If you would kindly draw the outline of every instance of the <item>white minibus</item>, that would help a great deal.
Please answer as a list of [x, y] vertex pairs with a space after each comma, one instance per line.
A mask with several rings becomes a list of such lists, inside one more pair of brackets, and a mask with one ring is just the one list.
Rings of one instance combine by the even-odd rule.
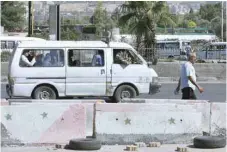
[[107, 97], [114, 98], [114, 101], [119, 102], [124, 98], [133, 98], [141, 94], [154, 94], [158, 92], [161, 86], [159, 82], [157, 73], [147, 63], [133, 48], [133, 47], [125, 43], [115, 42], [106, 43], [102, 41], [38, 41], [32, 42], [22, 42], [16, 47], [9, 65], [7, 92], [10, 97], [30, 97], [34, 99], [55, 99], [63, 97]]

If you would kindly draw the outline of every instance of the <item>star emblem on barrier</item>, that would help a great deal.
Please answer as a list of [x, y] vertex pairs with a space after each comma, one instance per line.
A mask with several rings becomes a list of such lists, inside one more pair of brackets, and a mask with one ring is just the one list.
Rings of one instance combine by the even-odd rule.
[[48, 113], [44, 112], [40, 115], [44, 118], [42, 119], [47, 118]]
[[169, 122], [169, 124], [175, 124], [175, 119], [173, 119], [172, 117], [168, 120]]
[[12, 115], [8, 114], [6, 115], [5, 116], [6, 120], [12, 120]]
[[131, 120], [127, 118], [125, 121], [125, 125], [129, 125], [128, 124], [130, 125], [131, 124]]

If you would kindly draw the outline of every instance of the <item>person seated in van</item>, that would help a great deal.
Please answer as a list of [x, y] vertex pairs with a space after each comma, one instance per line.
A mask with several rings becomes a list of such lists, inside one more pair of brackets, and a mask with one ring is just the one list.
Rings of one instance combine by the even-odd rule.
[[22, 66], [26, 66], [31, 67], [36, 63], [36, 55], [34, 52], [33, 57], [30, 62], [28, 58], [29, 56], [29, 54], [31, 54], [30, 50], [25, 50], [22, 55], [21, 58], [22, 63], [21, 61]]
[[51, 61], [51, 57], [49, 53], [47, 53], [44, 59], [43, 65], [44, 67], [48, 67], [52, 66]]
[[118, 64], [126, 64], [127, 65], [132, 64], [132, 60], [129, 54], [127, 53], [129, 52], [124, 51], [121, 51], [117, 52], [115, 57], [114, 58], [114, 62]]
[[60, 65], [64, 65], [64, 52], [62, 51], [59, 52], [60, 56]]
[[57, 66], [58, 64], [57, 55], [58, 57], [57, 53], [57, 49], [56, 51], [51, 50], [53, 51], [50, 51], [51, 62], [52, 66]]
[[103, 60], [101, 55], [102, 53], [102, 51], [98, 50], [94, 56], [93, 57], [92, 62], [92, 66], [102, 66], [103, 64]]
[[31, 62], [34, 56], [34, 52], [30, 51], [29, 50], [29, 55], [27, 57], [30, 62]]
[[43, 63], [43, 54], [38, 54], [40, 55], [37, 55], [36, 59], [36, 63], [33, 65], [36, 67], [42, 67]]
[[58, 57], [54, 56], [51, 58], [51, 62], [52, 66], [58, 66], [58, 63], [57, 58]]

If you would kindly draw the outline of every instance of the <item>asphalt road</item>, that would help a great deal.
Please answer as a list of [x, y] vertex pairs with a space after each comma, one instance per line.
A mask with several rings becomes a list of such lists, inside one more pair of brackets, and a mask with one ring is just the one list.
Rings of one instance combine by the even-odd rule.
[[[198, 99], [205, 100], [209, 100], [213, 102], [225, 102], [226, 100], [226, 84], [224, 83], [213, 83], [209, 84], [201, 84], [201, 85], [205, 90], [205, 92], [201, 94], [196, 90], [196, 94]], [[143, 95], [139, 96], [139, 98], [164, 99], [181, 99], [181, 94], [177, 95], [174, 95], [174, 89], [175, 89], [177, 84], [175, 83], [164, 83], [163, 85], [162, 83], [161, 91], [158, 93], [154, 95]], [[1, 84], [1, 98], [8, 98], [5, 87], [5, 84]]]

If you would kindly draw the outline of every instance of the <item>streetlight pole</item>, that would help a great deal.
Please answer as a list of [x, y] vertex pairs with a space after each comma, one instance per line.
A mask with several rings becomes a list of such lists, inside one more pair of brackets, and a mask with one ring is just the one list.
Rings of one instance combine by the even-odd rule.
[[224, 27], [223, 22], [223, 16], [224, 10], [223, 6], [223, 2], [222, 0], [222, 5], [221, 10], [222, 8], [221, 15], [221, 19], [222, 17], [221, 22], [221, 40], [223, 43], [223, 25]]
[[50, 30], [49, 35], [51, 40], [60, 40], [61, 26], [60, 10], [60, 2], [51, 2], [50, 0], [49, 6], [50, 4], [49, 9], [49, 32]]
[[60, 38], [61, 28], [60, 13], [60, 4], [57, 4], [56, 8], [57, 6], [57, 37], [56, 37], [59, 42]]
[[28, 37], [31, 37], [33, 33], [33, 20], [34, 22], [33, 17], [33, 12], [32, 1], [29, 1], [28, 4], [28, 9], [29, 13], [28, 18]]

